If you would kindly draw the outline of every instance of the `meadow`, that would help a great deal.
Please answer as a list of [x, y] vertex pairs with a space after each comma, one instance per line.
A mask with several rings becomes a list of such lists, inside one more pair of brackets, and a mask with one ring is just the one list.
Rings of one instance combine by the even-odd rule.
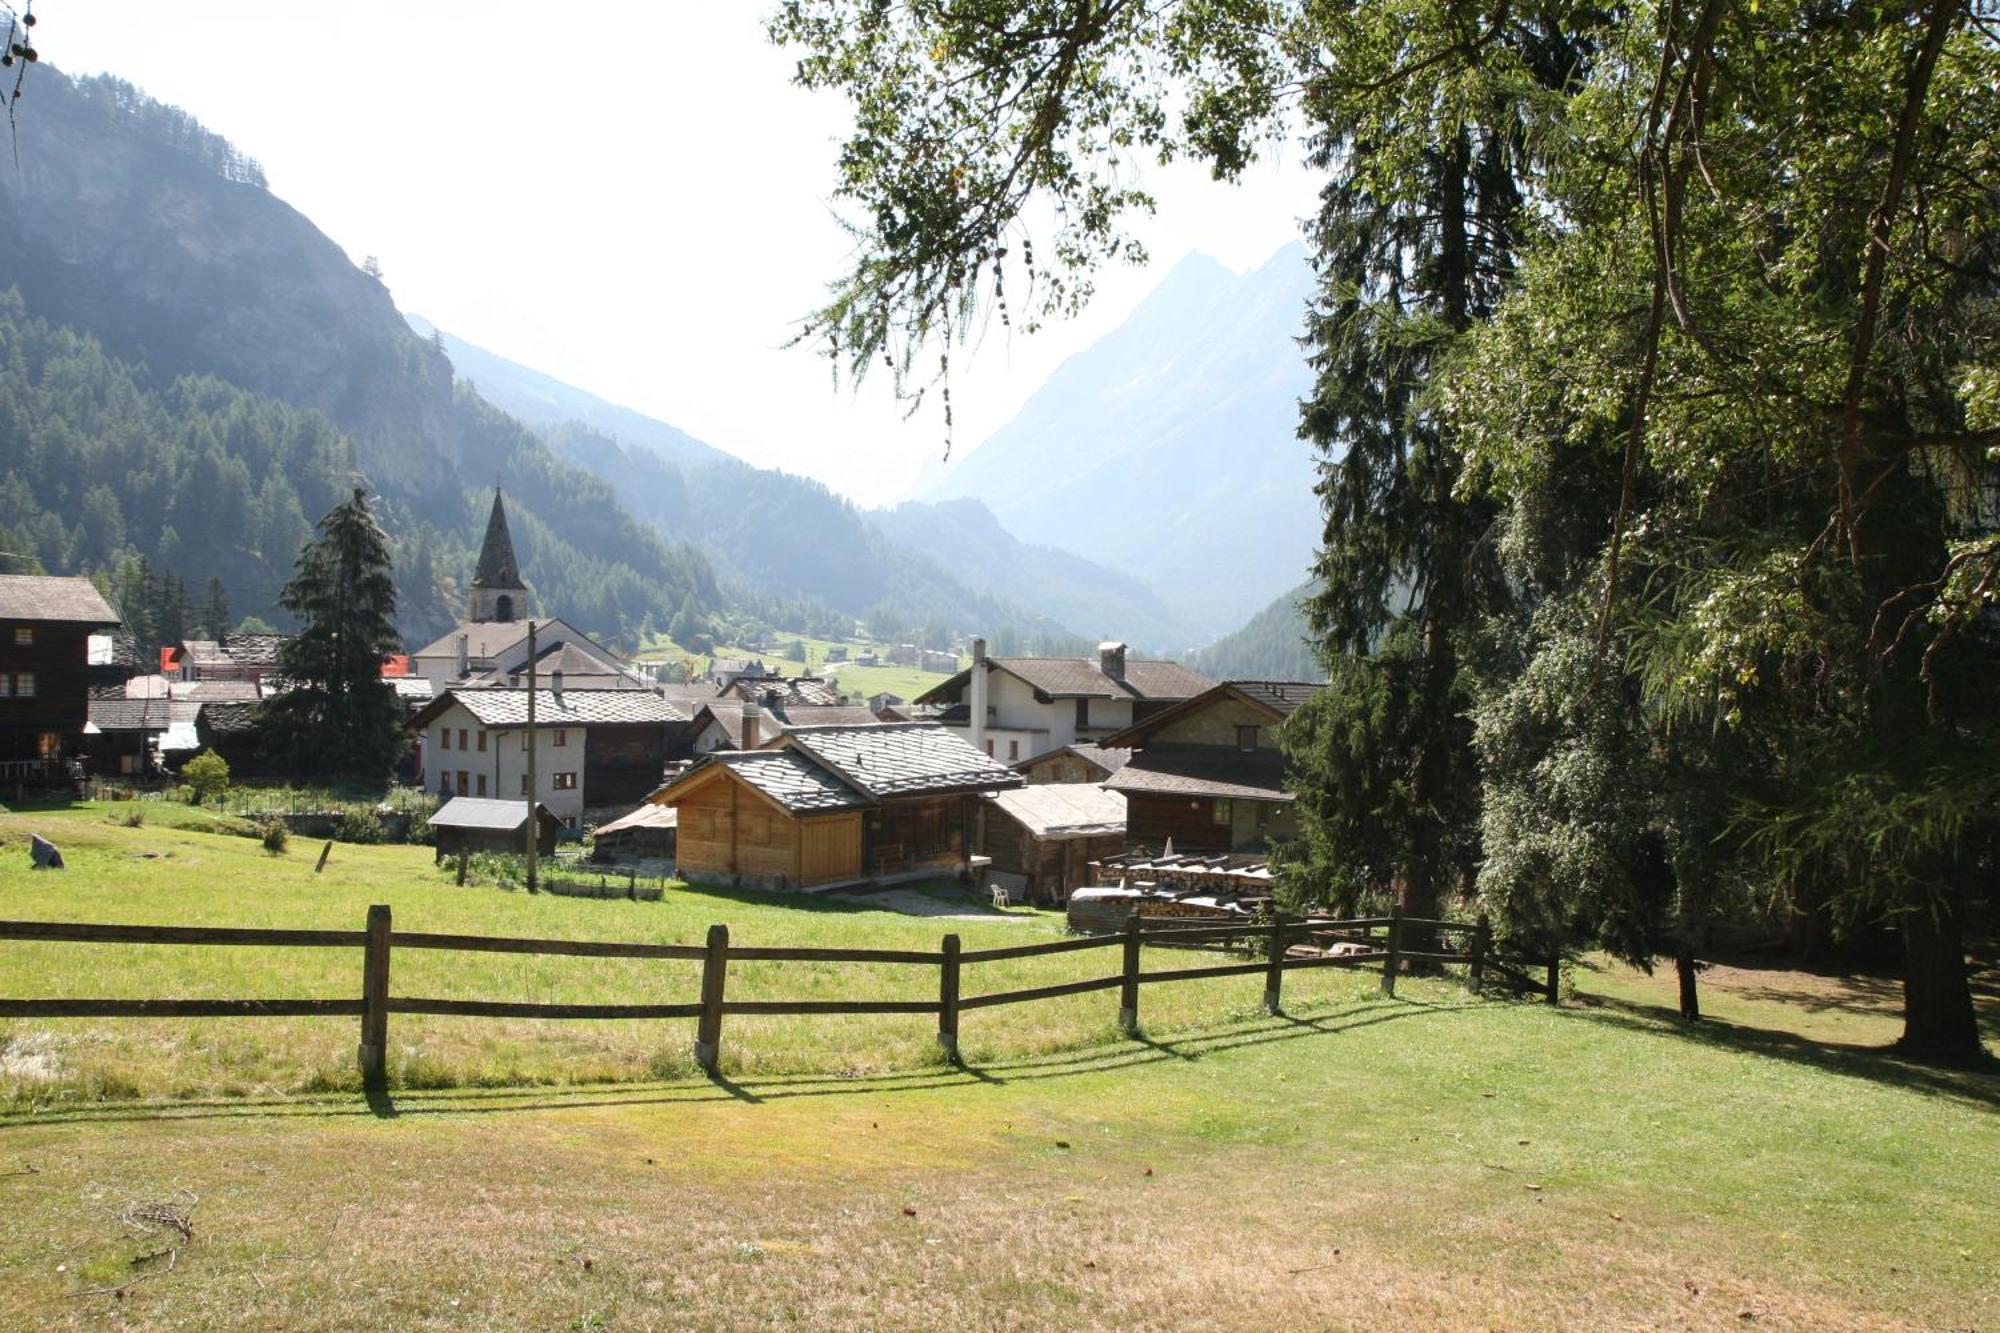
[[[0, 1327], [235, 1328], [1085, 1327], [1980, 1328], [2000, 1324], [2000, 1078], [1911, 1067], [1879, 1053], [1896, 1029], [1893, 992], [1869, 980], [1717, 967], [1707, 977], [1709, 1021], [1690, 1030], [1671, 1017], [1671, 979], [1586, 961], [1562, 1007], [1469, 995], [1449, 979], [1407, 979], [1392, 1000], [1365, 974], [1294, 973], [1282, 1018], [1260, 1013], [1257, 977], [1147, 988], [1137, 1039], [1114, 1031], [1115, 991], [965, 1015], [965, 1070], [937, 1060], [927, 1018], [731, 1019], [720, 1080], [695, 1077], [686, 1063], [689, 1023], [548, 1023], [392, 1018], [391, 1091], [369, 1098], [352, 1089], [352, 1019], [9, 1022], [0, 1139]], [[324, 876], [311, 872], [317, 845], [276, 858], [229, 832], [108, 823], [106, 809], [0, 817], [0, 916], [358, 927], [369, 902], [391, 902], [400, 928], [694, 942], [717, 919], [741, 942], [931, 946], [949, 929], [974, 946], [1052, 938], [1058, 924], [1042, 914], [951, 921], [752, 895], [670, 890], [663, 903], [553, 899], [450, 883], [421, 849], [337, 845]], [[359, 956], [346, 952], [7, 943], [0, 947], [0, 994], [352, 994]], [[694, 965], [405, 953], [396, 990], [519, 999], [691, 994]], [[895, 970], [738, 964], [731, 994], [897, 996]], [[23, 870], [30, 825], [61, 842], [72, 868], [57, 875]], [[132, 1227], [150, 1202], [190, 1208], [190, 1238]], [[1044, 978], [999, 963], [967, 993]], [[1095, 972], [1092, 952], [1028, 962]]]

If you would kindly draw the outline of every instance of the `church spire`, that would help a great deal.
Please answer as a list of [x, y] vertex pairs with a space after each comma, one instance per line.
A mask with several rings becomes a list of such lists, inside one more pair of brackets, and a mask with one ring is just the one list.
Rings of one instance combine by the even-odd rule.
[[497, 486], [481, 552], [471, 584], [469, 619], [475, 622], [510, 622], [526, 611], [526, 592], [516, 559], [500, 490]]

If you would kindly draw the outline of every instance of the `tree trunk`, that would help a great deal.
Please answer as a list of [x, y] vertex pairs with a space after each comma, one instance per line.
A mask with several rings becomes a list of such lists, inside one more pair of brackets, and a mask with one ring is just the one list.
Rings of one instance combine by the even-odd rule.
[[1978, 1033], [1960, 927], [1954, 903], [1919, 905], [1905, 914], [1902, 923], [1906, 949], [1905, 1028], [1895, 1049], [1912, 1058], [1951, 1064], [1975, 1064], [1987, 1058]]
[[1701, 1018], [1697, 986], [1697, 972], [1692, 943], [1684, 933], [1676, 943], [1676, 970], [1678, 979], [1680, 1016], [1686, 1021], [1697, 1021]]

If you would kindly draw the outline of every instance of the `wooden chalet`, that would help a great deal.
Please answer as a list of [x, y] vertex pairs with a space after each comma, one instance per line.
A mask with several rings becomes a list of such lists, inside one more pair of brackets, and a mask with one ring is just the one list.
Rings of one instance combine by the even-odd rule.
[[1030, 902], [1064, 903], [1071, 890], [1093, 884], [1090, 864], [1123, 852], [1126, 836], [1127, 798], [1090, 783], [1043, 783], [983, 796], [977, 824], [977, 851], [992, 858], [989, 875], [993, 883]]
[[771, 749], [712, 752], [648, 799], [678, 810], [678, 873], [700, 882], [802, 889], [841, 883], [962, 871], [967, 864], [979, 794], [1023, 785], [1021, 778], [968, 745], [961, 736], [931, 724], [875, 724], [792, 728]]
[[0, 782], [39, 783], [66, 778], [68, 760], [82, 752], [89, 716], [91, 635], [117, 629], [120, 621], [90, 580], [78, 577], [0, 575]]
[[1105, 787], [1128, 797], [1127, 838], [1132, 844], [1158, 850], [1170, 840], [1179, 853], [1251, 852], [1296, 837], [1296, 824], [1278, 732], [1286, 717], [1323, 687], [1309, 682], [1270, 681], [1227, 681], [1107, 738], [1104, 745], [1131, 749], [1129, 760], [1105, 780]]

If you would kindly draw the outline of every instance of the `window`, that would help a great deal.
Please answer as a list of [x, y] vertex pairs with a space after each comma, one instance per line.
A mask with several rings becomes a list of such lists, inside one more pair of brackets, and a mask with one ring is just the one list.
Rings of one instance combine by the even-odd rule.
[[32, 646], [35, 642], [35, 630], [31, 627], [16, 627], [13, 632], [13, 642], [15, 646]]
[[524, 773], [520, 779], [520, 793], [523, 797], [529, 794], [528, 779]]
[[444, 750], [451, 749], [451, 728], [441, 728], [439, 734], [439, 749]]
[[476, 795], [483, 798], [487, 796], [487, 776], [482, 773], [476, 776]]
[[1089, 700], [1085, 698], [1076, 698], [1075, 703], [1075, 728], [1079, 731], [1087, 730], [1089, 726]]
[[16, 674], [14, 682], [14, 693], [17, 698], [33, 698], [36, 694], [36, 682], [34, 673], [22, 672]]
[[554, 733], [553, 745], [557, 747], [563, 747], [567, 745], [567, 733], [566, 729], [557, 729]]
[[476, 739], [476, 745], [477, 751], [483, 753], [487, 751], [488, 745], [488, 733], [483, 729], [477, 732]]
[[985, 753], [991, 758], [994, 754], [994, 741], [990, 738], [984, 741]]
[[1233, 801], [1226, 799], [1218, 799], [1213, 802], [1212, 807], [1214, 824], [1225, 827], [1230, 826], [1233, 822]]
[[1256, 749], [1258, 745], [1258, 735], [1260, 728], [1255, 725], [1239, 725], [1235, 727], [1236, 732], [1237, 748], [1241, 751], [1251, 751]]
[[1019, 744], [1018, 740], [1009, 740], [1008, 745], [1008, 758], [1010, 762], [1019, 760]]
[[468, 748], [467, 740], [468, 734], [466, 728], [459, 728], [457, 732], [457, 749], [464, 750]]
[[575, 790], [578, 785], [578, 774], [574, 771], [553, 773], [553, 788], [557, 790]]
[[463, 769], [456, 772], [456, 790], [458, 795], [462, 796], [470, 794], [469, 773]]
[[43, 760], [60, 758], [62, 750], [62, 738], [59, 733], [45, 732], [38, 736], [38, 754]]

